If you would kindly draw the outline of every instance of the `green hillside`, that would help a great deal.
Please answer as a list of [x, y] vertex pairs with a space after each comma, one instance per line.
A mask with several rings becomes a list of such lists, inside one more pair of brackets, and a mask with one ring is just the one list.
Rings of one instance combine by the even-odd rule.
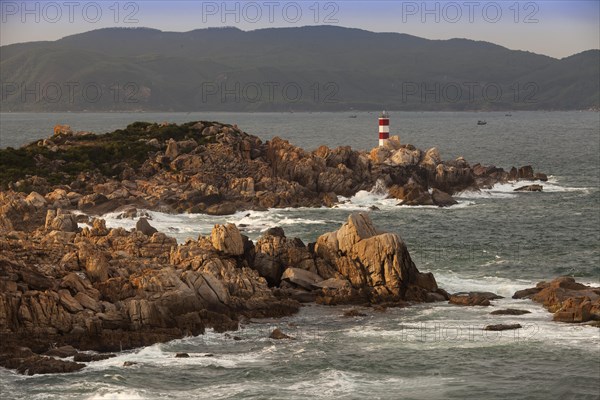
[[87, 111], [136, 110], [189, 111], [213, 110], [244, 111], [381, 109], [424, 110], [584, 109], [600, 105], [600, 51], [592, 50], [560, 60], [527, 52], [510, 50], [490, 43], [463, 39], [429, 40], [398, 33], [376, 33], [355, 29], [326, 26], [297, 28], [273, 28], [246, 32], [233, 28], [215, 28], [179, 33], [143, 28], [130, 29], [114, 28], [97, 30], [67, 37], [57, 41], [19, 44], [0, 47], [1, 111]]

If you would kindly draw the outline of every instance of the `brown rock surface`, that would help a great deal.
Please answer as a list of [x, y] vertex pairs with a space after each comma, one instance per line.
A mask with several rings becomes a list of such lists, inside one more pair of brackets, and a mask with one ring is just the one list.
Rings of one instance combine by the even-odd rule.
[[554, 313], [554, 321], [575, 323], [586, 322], [592, 320], [600, 320], [600, 288], [587, 286], [576, 282], [574, 278], [565, 276], [557, 278], [550, 282], [539, 282], [536, 287], [516, 292], [512, 298], [530, 298], [534, 301], [542, 304], [548, 311]]
[[[350, 282], [352, 289], [362, 292], [366, 300], [373, 302], [396, 301], [426, 301], [427, 293], [434, 291], [438, 288], [433, 275], [421, 274], [414, 264], [402, 239], [397, 234], [377, 232], [368, 214], [362, 213], [349, 215], [348, 220], [338, 231], [327, 233], [319, 237], [315, 246], [315, 255], [326, 263], [335, 271]], [[339, 289], [340, 293], [348, 289]], [[346, 296], [353, 296], [350, 292]], [[331, 289], [326, 292], [331, 294]]]
[[[245, 258], [246, 245], [235, 226], [216, 226], [210, 236], [178, 246], [175, 240], [157, 232], [150, 237], [138, 231], [128, 232], [122, 229], [106, 229], [103, 222], [95, 219], [93, 229], [86, 228], [60, 241], [45, 239], [47, 235], [41, 220], [41, 226], [33, 232], [0, 237], [0, 339], [1, 365], [28, 373], [66, 372], [82, 368], [82, 364], [51, 361], [34, 353], [46, 352], [55, 343], [61, 346], [67, 344], [82, 350], [113, 351], [169, 340], [191, 334], [201, 334], [208, 325], [218, 331], [237, 329], [239, 315], [254, 317], [277, 317], [291, 314], [298, 310], [298, 302], [276, 298], [263, 279], [252, 269]], [[33, 356], [23, 357], [15, 349], [25, 345], [34, 351]], [[86, 363], [89, 358], [84, 354], [78, 358]]]
[[449, 299], [449, 303], [452, 304], [464, 306], [490, 306], [490, 300], [485, 296], [478, 294], [472, 294], [461, 294], [451, 295]]
[[[0, 187], [21, 190], [28, 187], [35, 191], [28, 197], [8, 206], [20, 216], [48, 208], [69, 210], [76, 208], [89, 214], [99, 215], [127, 206], [163, 211], [205, 213], [216, 215], [229, 215], [239, 210], [261, 208], [333, 205], [340, 196], [351, 196], [361, 190], [372, 190], [383, 181], [383, 189], [392, 188], [391, 195], [402, 200], [405, 205], [445, 204], [451, 200], [442, 194], [431, 197], [430, 189], [437, 189], [451, 196], [460, 191], [488, 187], [499, 182], [522, 179], [544, 179], [544, 174], [534, 172], [531, 166], [516, 168], [509, 173], [500, 168], [477, 164], [472, 167], [462, 158], [444, 162], [436, 148], [424, 152], [409, 144], [401, 144], [397, 138], [391, 138], [385, 147], [377, 147], [369, 153], [356, 151], [347, 146], [331, 149], [323, 145], [311, 153], [277, 137], [264, 143], [258, 137], [247, 134], [235, 126], [210, 121], [198, 121], [180, 125], [135, 123], [113, 135], [72, 135], [69, 127], [57, 127], [59, 134], [47, 140], [40, 140], [25, 146], [24, 165], [34, 158], [36, 164], [29, 169], [9, 175], [0, 182]], [[107, 148], [123, 156], [95, 161], [89, 168], [74, 171], [70, 161], [75, 153], [106, 152]], [[9, 221], [15, 229], [31, 223], [29, 217], [20, 222], [11, 216], [0, 220], [0, 229], [8, 231]], [[49, 177], [60, 180], [60, 184], [53, 188], [48, 182]], [[0, 168], [9, 167], [0, 161]], [[43, 176], [30, 176], [37, 173]]]

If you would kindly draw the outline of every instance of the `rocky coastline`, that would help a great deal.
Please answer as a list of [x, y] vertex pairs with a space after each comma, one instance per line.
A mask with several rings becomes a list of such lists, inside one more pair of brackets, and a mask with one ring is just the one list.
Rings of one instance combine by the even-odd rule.
[[124, 129], [102, 135], [85, 132], [73, 132], [69, 126], [56, 125], [53, 137], [35, 142], [18, 149], [0, 149], [0, 188], [28, 193], [33, 191], [47, 197], [54, 209], [77, 210], [90, 215], [98, 215], [132, 206], [171, 213], [203, 213], [224, 216], [242, 210], [263, 210], [268, 208], [336, 206], [340, 196], [349, 197], [361, 190], [371, 190], [377, 186], [385, 190], [402, 205], [426, 205], [449, 206], [457, 203], [451, 195], [467, 190], [478, 190], [509, 181], [547, 181], [546, 174], [534, 172], [532, 166], [514, 167], [507, 171], [496, 166], [471, 165], [462, 157], [444, 162], [437, 149], [420, 150], [409, 144], [401, 144], [397, 137], [391, 137], [385, 147], [378, 147], [369, 152], [355, 151], [348, 146], [332, 149], [322, 146], [313, 151], [307, 151], [277, 137], [265, 142], [231, 125], [216, 122], [200, 121], [179, 125], [136, 122]]
[[[407, 306], [414, 303], [447, 301], [464, 306], [485, 306], [498, 297], [491, 293], [450, 294], [438, 286], [433, 274], [419, 271], [399, 234], [378, 231], [367, 213], [353, 213], [338, 230], [322, 234], [313, 244], [287, 237], [282, 228], [270, 228], [254, 243], [233, 224], [215, 225], [210, 234], [182, 243], [153, 228], [151, 223], [137, 213], [140, 208], [175, 213], [229, 214], [239, 210], [310, 206], [334, 206], [340, 199], [381, 184], [400, 204], [450, 206], [455, 201], [451, 195], [466, 190], [479, 190], [499, 182], [547, 179], [528, 166], [505, 171], [498, 167], [471, 166], [462, 158], [444, 163], [435, 148], [425, 152], [392, 139], [386, 147], [366, 153], [342, 147], [333, 150], [323, 146], [310, 153], [278, 138], [265, 143], [233, 126], [217, 123], [197, 122], [181, 125], [135, 123], [123, 130], [100, 136], [85, 132], [73, 133], [68, 126], [57, 126], [52, 137], [17, 149], [1, 149], [0, 242], [0, 365], [25, 374], [71, 372], [83, 368], [87, 362], [110, 357], [109, 353], [203, 333], [209, 327], [220, 333], [238, 329], [241, 322], [250, 318], [279, 317], [295, 314], [303, 304], [313, 302], [326, 305], [350, 304], [367, 307]], [[555, 313], [556, 321], [581, 322], [600, 319], [600, 288], [590, 288], [576, 283], [570, 278], [563, 278], [517, 295], [531, 296]], [[104, 220], [95, 216], [117, 210], [139, 221], [135, 229], [107, 228]], [[519, 329], [515, 326], [493, 326], [489, 329]]]

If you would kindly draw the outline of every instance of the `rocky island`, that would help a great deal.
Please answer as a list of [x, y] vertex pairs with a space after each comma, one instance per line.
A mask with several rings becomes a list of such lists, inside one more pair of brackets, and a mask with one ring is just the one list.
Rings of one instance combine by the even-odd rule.
[[384, 147], [378, 147], [369, 152], [356, 151], [347, 146], [334, 149], [322, 146], [313, 151], [307, 151], [277, 137], [266, 142], [231, 125], [201, 120], [180, 125], [168, 124], [133, 123], [125, 129], [102, 135], [85, 132], [73, 132], [69, 126], [56, 126], [52, 137], [32, 143], [19, 149], [0, 149], [0, 184], [2, 188], [28, 193], [34, 191], [48, 198], [54, 208], [77, 209], [88, 214], [98, 215], [129, 206], [174, 213], [186, 212], [219, 215], [231, 214], [238, 210], [258, 210], [277, 207], [309, 207], [332, 206], [338, 202], [338, 196], [351, 196], [360, 190], [370, 190], [378, 183], [402, 204], [448, 206], [456, 203], [450, 196], [461, 191], [488, 188], [499, 182], [522, 180], [547, 180], [544, 174], [534, 172], [531, 166], [505, 170], [494, 166], [470, 165], [463, 157], [444, 162], [436, 148], [422, 151], [409, 144], [401, 144], [397, 137], [391, 137]]
[[[203, 121], [179, 125], [138, 123], [105, 135], [71, 131], [69, 127], [57, 125], [53, 137], [16, 149], [0, 149], [0, 365], [28, 374], [75, 371], [84, 367], [83, 363], [111, 355], [82, 353], [89, 350], [107, 353], [203, 333], [207, 327], [219, 332], [238, 329], [240, 321], [248, 318], [279, 317], [295, 313], [303, 303], [405, 306], [411, 303], [445, 301], [466, 305], [489, 305], [495, 297], [480, 293], [451, 296], [438, 286], [432, 273], [419, 272], [399, 234], [379, 231], [366, 213], [351, 214], [337, 231], [322, 234], [313, 244], [287, 237], [282, 228], [270, 228], [254, 243], [232, 224], [215, 225], [210, 234], [182, 243], [153, 228], [150, 222], [138, 215], [138, 209], [215, 214], [280, 207], [333, 207], [341, 197], [382, 185], [400, 204], [448, 206], [454, 204], [453, 193], [475, 190], [511, 180], [546, 180], [545, 176], [528, 167], [505, 169], [468, 164], [464, 159], [443, 162], [436, 148], [424, 152], [395, 140], [366, 154], [344, 146], [333, 150], [323, 146], [310, 153], [278, 138], [265, 142], [230, 125]], [[565, 280], [540, 286], [523, 295], [550, 296], [561, 288], [569, 289], [551, 303], [551, 311], [571, 313], [570, 323], [600, 318], [600, 291]], [[100, 215], [117, 210], [139, 220], [136, 229], [108, 228]], [[53, 358], [73, 356], [73, 361]], [[557, 319], [570, 320], [566, 314]]]

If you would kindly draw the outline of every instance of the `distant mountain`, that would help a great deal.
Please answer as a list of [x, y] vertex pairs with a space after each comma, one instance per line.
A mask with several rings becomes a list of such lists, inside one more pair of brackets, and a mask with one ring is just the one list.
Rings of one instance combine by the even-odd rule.
[[585, 109], [600, 106], [600, 50], [591, 50], [560, 60], [527, 52], [510, 50], [494, 44], [463, 39], [431, 40], [395, 33], [375, 33], [357, 29], [327, 26], [313, 26], [298, 28], [273, 28], [245, 32], [235, 28], [212, 28], [180, 33], [144, 28], [108, 28], [71, 36], [52, 42], [34, 42], [0, 47], [1, 111], [115, 111], [138, 110], [187, 111], [216, 110], [239, 111], [337, 110], [360, 109], [436, 110]]

